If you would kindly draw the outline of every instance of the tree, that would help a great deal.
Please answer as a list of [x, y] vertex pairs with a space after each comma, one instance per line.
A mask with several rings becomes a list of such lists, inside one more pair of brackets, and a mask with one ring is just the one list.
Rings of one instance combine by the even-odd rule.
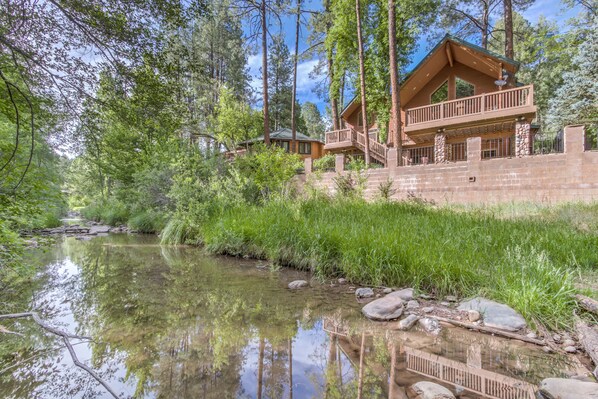
[[591, 121], [595, 123], [598, 119], [598, 77], [596, 69], [598, 62], [598, 17], [593, 17], [589, 26], [585, 27], [584, 31], [580, 32], [584, 36], [579, 48], [579, 53], [572, 58], [572, 69], [564, 73], [562, 86], [558, 88], [549, 102], [548, 124], [554, 129], [559, 129], [568, 124], [577, 123], [582, 123]]
[[318, 108], [315, 103], [309, 102], [304, 102], [301, 108], [303, 117], [306, 124], [306, 128], [305, 132], [309, 137], [323, 138], [324, 133], [326, 128], [320, 112]]
[[215, 137], [230, 150], [235, 150], [239, 142], [248, 140], [260, 135], [262, 122], [260, 113], [254, 110], [245, 102], [236, 98], [233, 91], [226, 86], [223, 86], [220, 93], [215, 126]]
[[268, 72], [269, 80], [268, 84], [269, 90], [269, 96], [270, 122], [274, 127], [275, 130], [292, 125], [291, 114], [293, 91], [292, 85], [293, 79], [293, 59], [290, 54], [290, 52], [284, 41], [284, 37], [281, 33], [273, 37], [271, 47], [270, 46]]
[[453, 34], [461, 38], [478, 37], [483, 48], [487, 48], [488, 40], [492, 32], [491, 17], [495, 11], [496, 7], [500, 4], [500, 0], [446, 0], [442, 2], [440, 17], [440, 29], [443, 35], [446, 29], [451, 28], [455, 29]]
[[299, 42], [300, 27], [301, 9], [301, 0], [297, 0], [296, 30], [295, 35], [295, 48], [293, 60], [294, 65], [293, 70], [293, 85], [292, 89], [291, 112], [291, 124], [292, 136], [290, 146], [290, 152], [296, 152], [296, 97], [297, 77], [297, 73]]
[[394, 0], [388, 0], [388, 16], [389, 56], [392, 104], [392, 116], [393, 125], [391, 130], [393, 133], [392, 143], [397, 149], [399, 164], [402, 158], [402, 149], [400, 99], [399, 91], [400, 89], [399, 82], [398, 65], [396, 39], [397, 34], [396, 29], [396, 12]]
[[360, 0], [356, 0], [355, 3], [357, 27], [358, 52], [359, 56], [359, 67], [361, 102], [363, 126], [363, 133], [365, 137], [364, 144], [365, 163], [367, 168], [369, 166], [370, 160], [369, 158], [370, 154], [369, 137], [368, 126], [367, 107], [366, 92], [365, 71], [364, 48], [361, 24], [361, 19]]

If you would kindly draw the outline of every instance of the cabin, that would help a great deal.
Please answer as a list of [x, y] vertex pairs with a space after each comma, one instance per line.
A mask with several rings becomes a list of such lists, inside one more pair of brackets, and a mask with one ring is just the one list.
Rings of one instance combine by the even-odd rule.
[[[307, 136], [297, 131], [296, 134], [297, 148], [297, 152], [301, 157], [303, 159], [310, 157], [314, 159], [322, 157], [324, 144], [320, 139]], [[281, 147], [288, 152], [290, 151], [290, 145], [292, 137], [292, 130], [287, 128], [282, 128], [270, 133], [270, 137], [271, 145], [275, 145]], [[236, 154], [241, 154], [255, 144], [264, 142], [264, 135], [239, 143]]]
[[[402, 154], [399, 159], [402, 165], [415, 165], [463, 161], [467, 158], [466, 141], [468, 137], [482, 137], [482, 158], [513, 157], [531, 154], [534, 129], [532, 122], [537, 115], [532, 85], [521, 85], [515, 81], [520, 63], [447, 34], [413, 70], [400, 85]], [[341, 130], [326, 132], [324, 151], [329, 152], [363, 156], [365, 139], [360, 99], [355, 97], [341, 112]], [[370, 161], [387, 166], [387, 151], [392, 145], [393, 132], [388, 129], [388, 139], [385, 143], [378, 140], [378, 126], [374, 115], [368, 115], [370, 152]], [[399, 116], [395, 113], [391, 118]]]

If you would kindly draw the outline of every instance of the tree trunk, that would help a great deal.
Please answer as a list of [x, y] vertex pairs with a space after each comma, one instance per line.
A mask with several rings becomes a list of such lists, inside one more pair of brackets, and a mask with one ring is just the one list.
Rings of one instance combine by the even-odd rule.
[[296, 26], [295, 49], [294, 59], [293, 82], [292, 92], [291, 115], [291, 119], [292, 133], [290, 145], [290, 152], [294, 153], [298, 152], [296, 146], [296, 97], [297, 75], [298, 54], [299, 46], [300, 17], [301, 13], [301, 0], [297, 0], [297, 13]]
[[370, 160], [369, 142], [368, 123], [367, 112], [365, 78], [364, 51], [360, 15], [360, 1], [356, 0], [356, 17], [357, 25], [358, 47], [359, 58], [360, 80], [362, 110], [363, 132], [365, 136], [364, 143], [364, 150], [366, 167], [369, 166]]
[[514, 59], [513, 34], [512, 6], [512, 0], [503, 0], [504, 10], [504, 17], [505, 39], [505, 55], [507, 58]]
[[[340, 128], [339, 120], [338, 99], [338, 93], [334, 93], [332, 89], [333, 85], [334, 77], [334, 70], [332, 50], [327, 50], [327, 63], [329, 76], [330, 78], [329, 93], [331, 112], [332, 121], [333, 125], [333, 130], [339, 130]], [[325, 4], [325, 13], [328, 18], [330, 11], [330, 0], [327, 0]], [[330, 28], [330, 23], [331, 22], [327, 21], [326, 26], [326, 37]]]
[[397, 158], [399, 167], [402, 159], [402, 146], [401, 123], [400, 94], [396, 39], [396, 13], [394, 0], [388, 0], [389, 50], [390, 75], [391, 81], [392, 114], [391, 116], [392, 126], [391, 128], [393, 132], [392, 139], [392, 145], [396, 147], [398, 156]]
[[490, 6], [489, 2], [484, 2], [483, 8], [482, 23], [482, 33], [481, 44], [484, 49], [487, 49], [488, 43], [489, 22], [489, 18]]
[[262, 35], [262, 67], [263, 89], [263, 105], [264, 127], [264, 142], [266, 146], [270, 146], [269, 114], [268, 105], [268, 84], [267, 61], [267, 25], [266, 0], [262, 0], [261, 5], [261, 13]]

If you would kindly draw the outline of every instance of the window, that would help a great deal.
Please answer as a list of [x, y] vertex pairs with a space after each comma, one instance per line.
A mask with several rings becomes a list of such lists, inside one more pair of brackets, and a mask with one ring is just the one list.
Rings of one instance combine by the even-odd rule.
[[468, 82], [457, 77], [455, 81], [456, 85], [456, 97], [457, 99], [466, 97], [470, 97], [475, 95], [475, 86], [472, 84]]
[[274, 144], [282, 148], [287, 152], [289, 152], [290, 148], [289, 143], [290, 145], [289, 141], [275, 141]]
[[299, 153], [302, 154], [311, 154], [311, 143], [309, 142], [299, 142]]
[[434, 104], [446, 101], [448, 101], [448, 81], [445, 81], [436, 91], [432, 93], [430, 101], [432, 103], [430, 104]]

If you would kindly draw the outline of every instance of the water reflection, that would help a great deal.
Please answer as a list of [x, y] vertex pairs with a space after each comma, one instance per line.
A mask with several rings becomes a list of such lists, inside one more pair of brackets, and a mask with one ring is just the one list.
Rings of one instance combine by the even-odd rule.
[[[10, 300], [18, 307], [39, 309], [50, 322], [72, 332], [93, 337], [95, 342], [75, 345], [81, 360], [93, 366], [123, 397], [156, 398], [351, 398], [406, 397], [405, 387], [423, 379], [444, 383], [462, 396], [484, 396], [509, 399], [514, 396], [492, 395], [520, 388], [525, 394], [529, 383], [565, 372], [569, 367], [561, 357], [547, 355], [533, 347], [449, 328], [439, 337], [431, 337], [419, 332], [404, 333], [364, 321], [360, 315], [360, 307], [345, 289], [320, 286], [292, 292], [286, 289], [287, 282], [307, 276], [299, 272], [286, 270], [274, 272], [264, 265], [251, 261], [204, 256], [200, 249], [159, 247], [154, 237], [135, 237], [123, 235], [98, 238], [84, 243], [68, 238], [52, 252], [35, 254], [35, 261], [45, 265], [47, 271], [25, 295]], [[0, 397], [38, 397], [42, 398], [107, 397], [106, 392], [84, 372], [74, 367], [66, 351], [56, 338], [43, 333], [30, 322], [22, 320], [6, 326], [30, 338], [0, 335]], [[507, 384], [494, 390], [474, 389], [495, 380]]]

